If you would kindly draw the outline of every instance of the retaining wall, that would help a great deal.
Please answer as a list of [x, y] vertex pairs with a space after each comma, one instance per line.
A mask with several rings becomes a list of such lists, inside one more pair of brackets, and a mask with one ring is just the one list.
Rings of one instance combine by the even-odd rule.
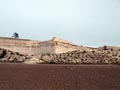
[[70, 51], [72, 51], [78, 49], [78, 46], [68, 42], [69, 41], [67, 41], [60, 39], [54, 37], [52, 40], [42, 42], [38, 41], [31, 40], [25, 39], [16, 39], [12, 38], [0, 37], [0, 48], [2, 48], [7, 49], [12, 51], [17, 52], [24, 54], [33, 55], [44, 53], [57, 53], [55, 54], [64, 53]]

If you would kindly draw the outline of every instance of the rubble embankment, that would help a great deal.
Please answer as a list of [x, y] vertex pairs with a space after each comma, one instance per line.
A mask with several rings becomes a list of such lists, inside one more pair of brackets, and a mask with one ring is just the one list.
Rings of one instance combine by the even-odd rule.
[[18, 63], [35, 64], [44, 64], [48, 63], [55, 64], [120, 64], [120, 50], [118, 49], [116, 50], [112, 49], [98, 48], [98, 49], [91, 51], [82, 50], [81, 52], [81, 50], [77, 50], [65, 53], [59, 54], [48, 54], [50, 53], [44, 54], [34, 55], [30, 56], [21, 54], [17, 52], [13, 52], [5, 49], [0, 49], [0, 62], [5, 62], [3, 63], [7, 62]]

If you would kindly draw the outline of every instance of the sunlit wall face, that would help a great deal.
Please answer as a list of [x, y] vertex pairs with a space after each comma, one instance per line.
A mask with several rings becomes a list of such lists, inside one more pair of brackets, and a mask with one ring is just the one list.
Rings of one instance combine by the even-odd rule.
[[55, 36], [65, 39], [69, 40], [79, 45], [92, 46], [110, 45], [119, 46], [120, 44], [120, 0], [0, 0], [0, 36], [4, 36], [11, 37], [14, 32], [18, 32], [21, 39], [22, 38], [26, 38], [38, 40], [47, 40]]

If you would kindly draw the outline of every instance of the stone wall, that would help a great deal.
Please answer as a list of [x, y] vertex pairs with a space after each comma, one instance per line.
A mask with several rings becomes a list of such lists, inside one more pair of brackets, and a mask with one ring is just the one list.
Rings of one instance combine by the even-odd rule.
[[68, 41], [60, 39], [55, 37], [52, 39], [48, 41], [43, 41], [43, 42], [31, 40], [23, 39], [18, 39], [10, 38], [0, 37], [0, 48], [4, 48], [12, 51], [22, 53], [22, 54], [35, 55], [43, 53], [56, 53], [56, 54], [69, 52], [70, 51], [79, 50], [77, 49], [82, 50], [87, 50], [87, 49], [89, 50], [90, 48], [81, 47], [74, 44]]
[[79, 49], [77, 45], [75, 45], [68, 43], [58, 42], [57, 40], [55, 47], [55, 52], [56, 54], [69, 52], [69, 51], [73, 51]]
[[40, 54], [43, 53], [43, 54], [46, 53], [55, 53], [55, 43], [51, 41], [47, 41], [45, 42], [40, 42], [38, 46], [34, 46], [30, 48], [32, 49], [31, 52], [32, 50], [31, 54], [34, 55]]
[[55, 37], [53, 37], [51, 41], [59, 42], [69, 44], [74, 45], [72, 42], [65, 40]]
[[33, 41], [25, 39], [20, 39], [8, 38], [0, 37], [0, 48], [8, 49], [9, 50], [22, 53], [23, 54], [31, 54], [32, 50], [32, 47], [37, 46], [40, 44], [36, 41]]
[[65, 40], [59, 39], [54, 37], [52, 40], [42, 42], [38, 41], [23, 39], [16, 39], [12, 38], [0, 37], [0, 48], [4, 48], [15, 52], [19, 52], [23, 54], [34, 55], [44, 53], [64, 53], [70, 51], [76, 50], [78, 48], [76, 48], [77, 46]]

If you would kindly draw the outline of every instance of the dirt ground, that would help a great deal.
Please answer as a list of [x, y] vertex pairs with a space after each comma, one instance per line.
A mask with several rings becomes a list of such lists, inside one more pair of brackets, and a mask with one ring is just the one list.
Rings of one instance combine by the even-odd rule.
[[67, 65], [59, 64], [45, 64], [35, 65], [17, 64], [0, 64], [0, 90], [120, 90], [120, 66], [118, 65], [71, 65], [65, 64]]

